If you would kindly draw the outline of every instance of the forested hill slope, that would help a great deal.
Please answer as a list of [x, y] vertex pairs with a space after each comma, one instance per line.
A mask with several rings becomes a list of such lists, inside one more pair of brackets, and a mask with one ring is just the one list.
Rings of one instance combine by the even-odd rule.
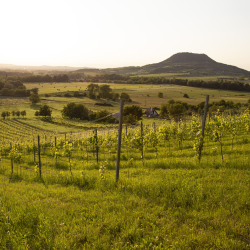
[[172, 73], [180, 73], [190, 75], [203, 75], [207, 76], [212, 75], [227, 75], [234, 76], [239, 75], [250, 76], [250, 71], [245, 70], [238, 67], [216, 62], [216, 61], [212, 59], [208, 56], [204, 54], [199, 54], [184, 52], [182, 53], [178, 53], [173, 55], [167, 59], [161, 62], [147, 65], [140, 67], [128, 67], [109, 69], [105, 69], [105, 73], [128, 74], [149, 74]]

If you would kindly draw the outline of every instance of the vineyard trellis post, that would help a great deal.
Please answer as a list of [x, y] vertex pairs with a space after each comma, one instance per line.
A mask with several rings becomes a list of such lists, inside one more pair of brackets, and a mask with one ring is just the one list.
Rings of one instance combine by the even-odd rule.
[[40, 150], [40, 137], [38, 134], [38, 153], [39, 167], [39, 175], [41, 179], [41, 163]]
[[123, 111], [123, 99], [121, 99], [120, 102], [120, 114], [119, 123], [118, 140], [117, 151], [116, 168], [116, 182], [118, 182], [119, 178], [120, 159], [121, 145], [122, 131], [122, 127]]
[[12, 149], [12, 144], [10, 143], [11, 157], [11, 174], [13, 174], [13, 162]]
[[35, 155], [36, 153], [35, 150], [36, 152], [35, 147], [34, 136], [33, 138], [33, 150], [34, 158], [34, 162], [36, 162]]
[[143, 160], [143, 123], [141, 120], [141, 137], [142, 145], [142, 149], [141, 154]]
[[199, 154], [199, 161], [200, 161], [202, 149], [203, 147], [203, 142], [205, 127], [206, 118], [208, 107], [209, 95], [207, 95], [206, 98], [204, 112], [204, 114], [202, 122], [202, 128], [200, 141]]
[[97, 133], [97, 129], [95, 129], [95, 138], [96, 152], [96, 160], [98, 164], [98, 140]]

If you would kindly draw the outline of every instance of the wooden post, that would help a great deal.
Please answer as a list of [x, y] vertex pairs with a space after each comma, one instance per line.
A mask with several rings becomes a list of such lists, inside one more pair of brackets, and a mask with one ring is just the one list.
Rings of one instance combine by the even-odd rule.
[[[13, 174], [13, 158], [11, 154], [11, 174]], [[10, 146], [11, 152], [12, 154], [12, 144], [10, 142]]]
[[119, 175], [120, 159], [121, 145], [122, 131], [122, 127], [123, 111], [123, 99], [121, 99], [120, 102], [120, 112], [119, 125], [118, 138], [117, 153], [116, 170], [116, 181], [117, 183], [119, 179]]
[[142, 149], [141, 154], [143, 160], [143, 123], [141, 120], [141, 135], [142, 145]]
[[55, 136], [55, 149], [57, 145], [57, 138]]
[[96, 152], [96, 160], [98, 164], [98, 143], [97, 132], [97, 128], [95, 131], [95, 138]]
[[127, 124], [126, 126], [126, 138], [127, 136]]
[[206, 98], [205, 106], [204, 110], [204, 114], [202, 122], [202, 129], [200, 141], [201, 144], [199, 148], [199, 163], [201, 158], [201, 153], [203, 146], [203, 142], [205, 127], [206, 118], [208, 107], [209, 95], [207, 95]]
[[65, 134], [65, 143], [66, 141], [66, 132]]
[[33, 149], [34, 159], [34, 163], [36, 161], [35, 158], [35, 149], [34, 136], [33, 138]]
[[39, 167], [39, 175], [41, 179], [41, 164], [40, 151], [40, 137], [38, 134], [38, 153]]
[[211, 114], [209, 111], [209, 121], [210, 123]]

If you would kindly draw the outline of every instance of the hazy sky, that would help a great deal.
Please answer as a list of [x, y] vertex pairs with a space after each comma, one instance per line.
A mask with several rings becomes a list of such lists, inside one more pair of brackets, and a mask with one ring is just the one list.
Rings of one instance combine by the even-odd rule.
[[175, 53], [182, 52], [205, 53], [216, 61], [240, 67], [250, 71], [250, 0], [134, 0], [28, 0], [1, 0], [0, 27], [0, 63], [5, 63], [25, 65], [60, 65], [90, 67], [101, 67], [138, 66], [163, 61]]

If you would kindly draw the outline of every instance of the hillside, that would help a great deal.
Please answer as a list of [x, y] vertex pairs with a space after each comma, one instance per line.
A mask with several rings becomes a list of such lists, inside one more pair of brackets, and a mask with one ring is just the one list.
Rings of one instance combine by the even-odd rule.
[[206, 76], [213, 75], [228, 75], [232, 76], [241, 75], [250, 76], [250, 72], [246, 70], [233, 66], [221, 63], [219, 63], [212, 59], [208, 56], [204, 54], [199, 54], [183, 52], [184, 53], [178, 53], [173, 55], [167, 59], [161, 62], [147, 65], [140, 67], [128, 67], [108, 69], [103, 70], [105, 73], [128, 74], [132, 74], [136, 75], [141, 74], [150, 74], [173, 73], [177, 73], [186, 74], [187, 76], [194, 75], [202, 75]]

